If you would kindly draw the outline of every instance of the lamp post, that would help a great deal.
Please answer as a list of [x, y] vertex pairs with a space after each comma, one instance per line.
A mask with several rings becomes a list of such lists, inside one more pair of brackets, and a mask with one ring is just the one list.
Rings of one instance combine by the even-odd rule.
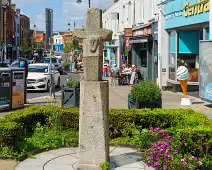
[[[91, 0], [88, 0], [89, 8], [91, 7]], [[79, 3], [82, 3], [82, 0], [78, 0], [75, 2]]]

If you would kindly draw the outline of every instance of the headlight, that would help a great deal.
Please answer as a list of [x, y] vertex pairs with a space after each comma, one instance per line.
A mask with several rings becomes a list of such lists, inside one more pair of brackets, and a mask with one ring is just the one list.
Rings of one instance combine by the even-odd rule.
[[46, 80], [46, 78], [42, 78], [42, 79], [37, 80], [37, 83], [41, 82], [45, 82]]

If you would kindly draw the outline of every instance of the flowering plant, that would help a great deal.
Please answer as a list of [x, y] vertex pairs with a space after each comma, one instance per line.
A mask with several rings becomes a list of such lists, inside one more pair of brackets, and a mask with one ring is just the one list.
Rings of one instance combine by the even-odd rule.
[[181, 155], [178, 150], [176, 150], [172, 145], [173, 140], [174, 142], [174, 137], [170, 136], [164, 137], [166, 138], [161, 139], [155, 143], [153, 143], [151, 144], [151, 148], [146, 151], [144, 155], [145, 162], [147, 163], [149, 167], [154, 167], [155, 169], [162, 170], [170, 170], [177, 169], [184, 170], [195, 169], [201, 166], [202, 164], [203, 163], [199, 161], [197, 157], [193, 157], [192, 155]]

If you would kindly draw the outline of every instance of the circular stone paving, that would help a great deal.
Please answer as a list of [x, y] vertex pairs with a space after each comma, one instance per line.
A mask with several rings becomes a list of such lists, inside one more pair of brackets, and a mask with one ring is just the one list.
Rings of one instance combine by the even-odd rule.
[[[19, 164], [16, 168], [16, 170], [77, 170], [78, 166], [79, 150], [79, 148], [63, 148], [61, 149], [56, 150], [52, 150], [36, 155], [35, 154], [35, 159], [31, 159], [29, 158]], [[110, 160], [112, 165], [110, 169], [111, 170], [153, 170], [153, 168], [150, 168], [143, 163], [141, 159], [142, 157], [142, 153], [136, 151], [130, 148], [129, 148], [110, 147]]]

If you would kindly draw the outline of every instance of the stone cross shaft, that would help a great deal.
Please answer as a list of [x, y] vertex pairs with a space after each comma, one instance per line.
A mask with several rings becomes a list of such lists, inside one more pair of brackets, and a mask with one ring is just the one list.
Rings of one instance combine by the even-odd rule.
[[103, 70], [103, 43], [106, 41], [111, 41], [112, 39], [112, 31], [102, 29], [102, 11], [98, 9], [89, 9], [87, 13], [86, 25], [86, 29], [74, 29], [73, 33], [73, 37], [83, 40], [83, 58], [84, 76], [84, 80], [87, 81], [98, 81], [102, 80]]

